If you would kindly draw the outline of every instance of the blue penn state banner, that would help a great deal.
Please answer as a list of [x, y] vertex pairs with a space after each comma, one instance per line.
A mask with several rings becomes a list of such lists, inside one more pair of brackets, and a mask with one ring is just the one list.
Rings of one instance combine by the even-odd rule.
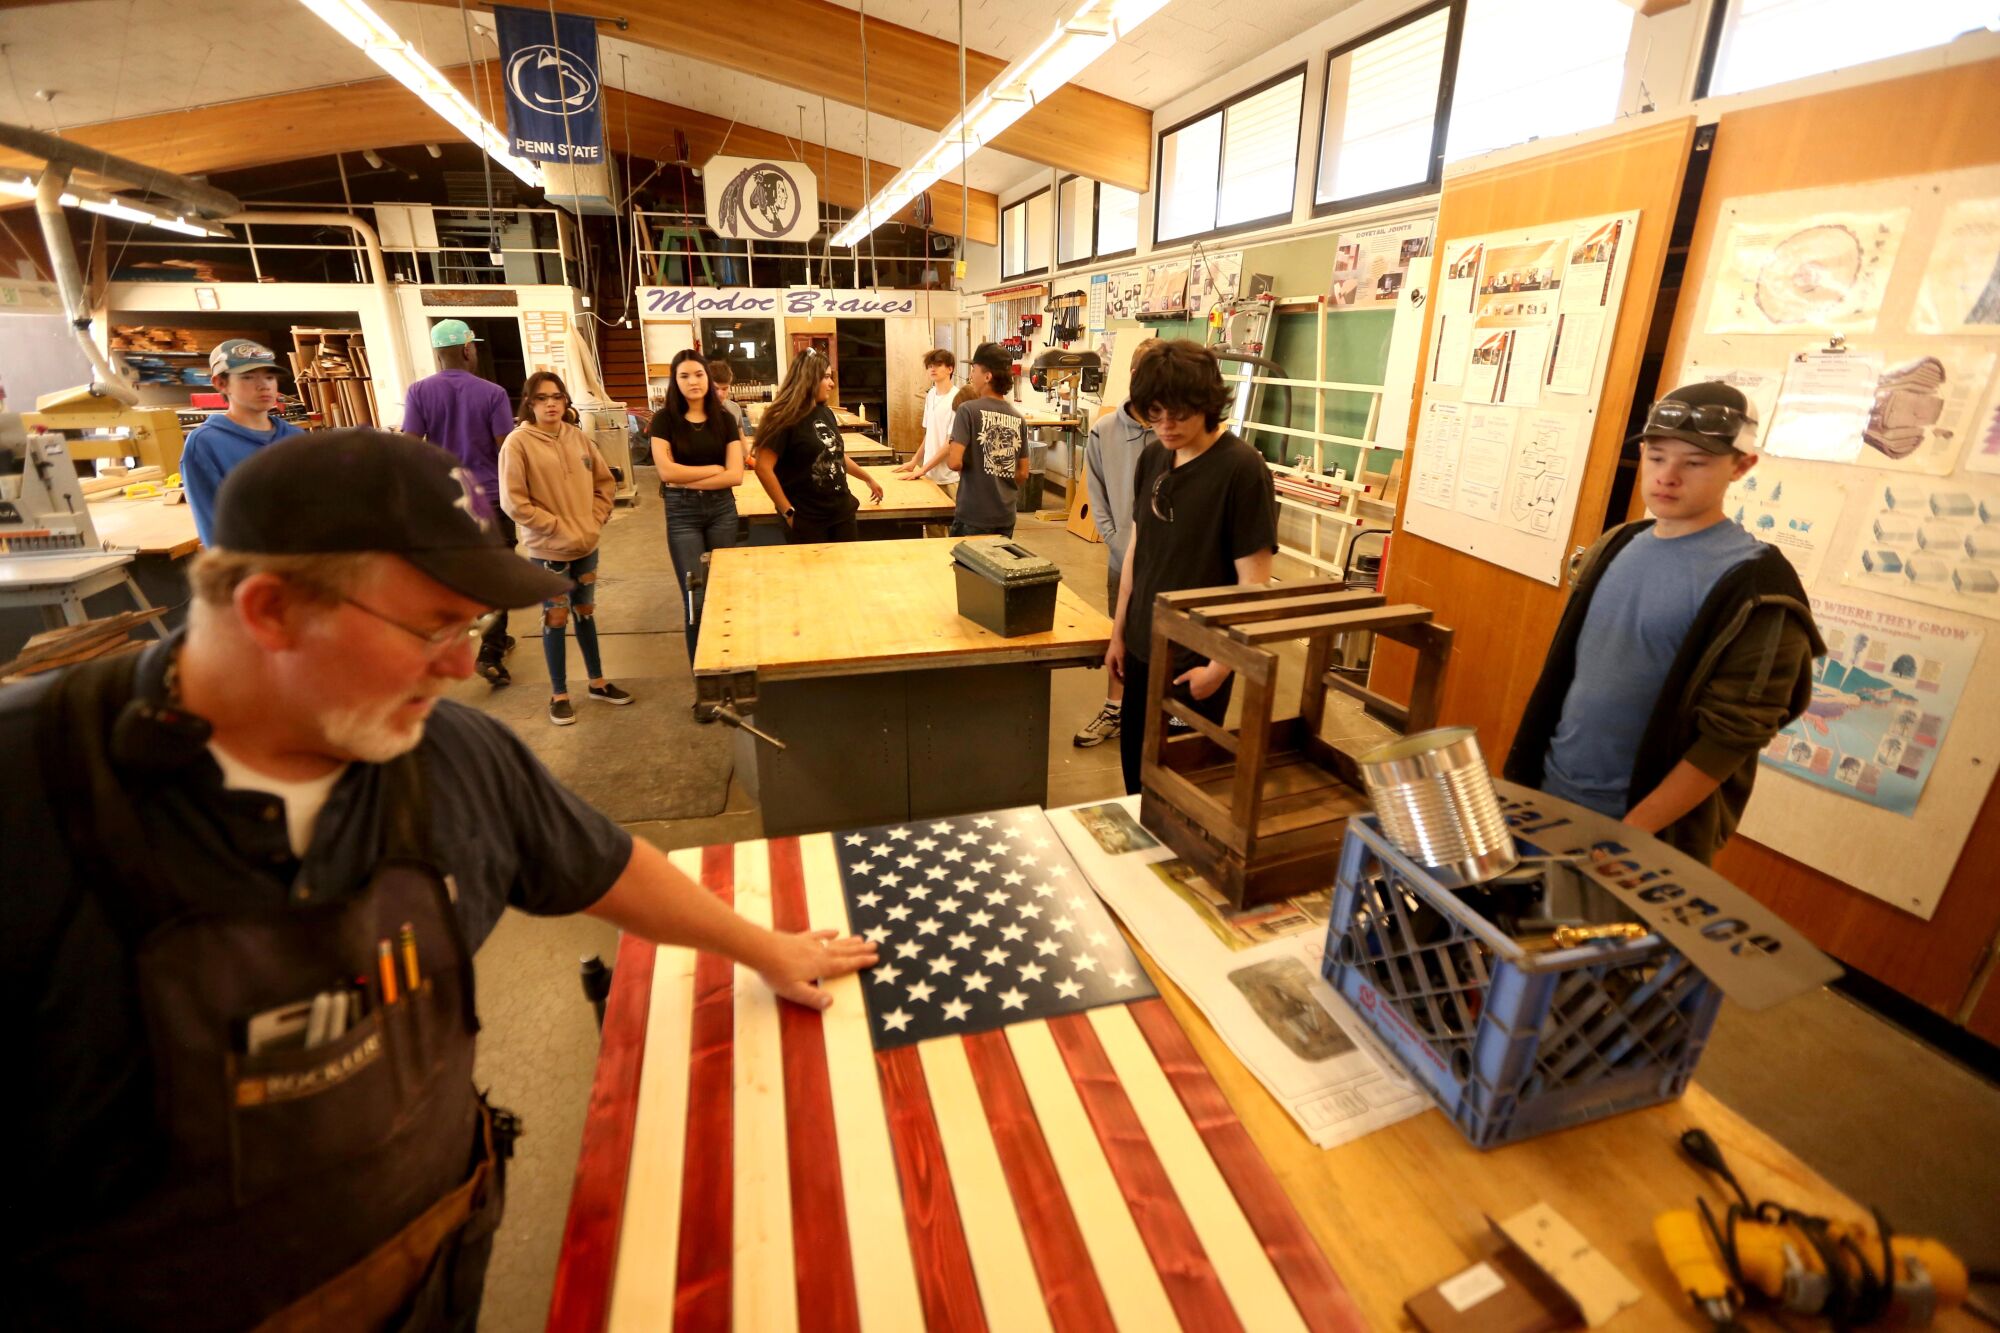
[[530, 160], [588, 165], [604, 162], [598, 43], [594, 21], [590, 17], [495, 5], [494, 9], [506, 97], [508, 130], [513, 155]]

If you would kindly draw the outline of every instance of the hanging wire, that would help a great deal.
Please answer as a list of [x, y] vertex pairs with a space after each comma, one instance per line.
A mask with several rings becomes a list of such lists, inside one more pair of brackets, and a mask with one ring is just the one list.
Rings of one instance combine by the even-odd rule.
[[[637, 257], [635, 244], [630, 249], [631, 265], [628, 269], [627, 227], [623, 204], [616, 216], [621, 307], [620, 320], [621, 325], [629, 318], [635, 294]], [[623, 145], [626, 173], [631, 171], [630, 111], [632, 99], [627, 53], [620, 52], [621, 74]]]
[[[572, 189], [576, 189], [578, 185], [568, 102], [563, 83], [566, 58], [561, 42], [559, 22], [553, 0], [549, 0], [548, 11], [551, 22], [551, 35], [557, 58], [556, 82], [565, 144], [573, 150], [571, 156], [563, 163], [569, 170]], [[594, 312], [592, 298], [596, 292], [596, 273], [591, 258], [586, 226], [579, 210], [575, 228], [578, 244], [578, 262], [582, 271], [586, 310]], [[572, 197], [580, 199], [580, 193]], [[558, 228], [561, 223], [558, 213]]]
[[876, 222], [874, 215], [875, 204], [871, 181], [872, 155], [869, 136], [870, 130], [868, 54], [866, 24], [866, 0], [860, 0], [858, 12], [860, 36], [863, 107], [863, 144], [864, 206], [870, 226], [867, 235], [870, 264], [871, 286], [879, 286], [879, 275], [876, 270], [874, 241]]
[[954, 266], [954, 291], [959, 279], [957, 265], [965, 260], [967, 248], [967, 234], [969, 222], [969, 183], [966, 115], [968, 103], [964, 0], [958, 0], [958, 63], [960, 100], [959, 135], [961, 147], [961, 220], [959, 240]]
[[[830, 132], [828, 124], [827, 99], [822, 96], [822, 124], [823, 180], [827, 181], [830, 191]], [[831, 260], [830, 256], [831, 240], [835, 230], [828, 221], [822, 245], [821, 286], [831, 287]]]
[[[472, 86], [475, 111], [483, 121], [491, 122], [481, 103], [481, 72], [475, 50], [472, 27], [466, 0], [460, 0], [460, 6], [468, 59], [468, 73]], [[489, 244], [489, 251], [498, 252], [498, 235], [495, 217], [491, 170], [492, 166], [490, 153], [482, 151], [481, 158], [483, 172]]]

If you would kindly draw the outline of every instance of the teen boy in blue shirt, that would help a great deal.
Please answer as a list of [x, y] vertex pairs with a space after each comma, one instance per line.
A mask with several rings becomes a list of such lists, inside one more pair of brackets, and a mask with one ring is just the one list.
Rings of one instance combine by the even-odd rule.
[[271, 415], [279, 400], [279, 375], [273, 350], [251, 340], [239, 338], [222, 341], [210, 353], [210, 373], [215, 388], [225, 394], [229, 405], [225, 412], [210, 417], [187, 436], [180, 465], [187, 497], [203, 547], [214, 547], [214, 499], [226, 474], [257, 450], [280, 439], [302, 433], [298, 427]]

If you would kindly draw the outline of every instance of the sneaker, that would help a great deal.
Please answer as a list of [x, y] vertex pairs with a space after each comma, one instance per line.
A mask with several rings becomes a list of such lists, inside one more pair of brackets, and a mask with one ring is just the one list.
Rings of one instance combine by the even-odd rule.
[[514, 635], [502, 635], [501, 650], [502, 655], [511, 654], [515, 648], [518, 641]]
[[567, 726], [575, 724], [576, 716], [570, 699], [551, 699], [549, 710], [549, 718], [552, 724], [558, 726]]
[[511, 674], [503, 662], [497, 658], [482, 658], [476, 664], [477, 673], [488, 682], [490, 686], [497, 689], [511, 684]]
[[608, 683], [603, 687], [589, 686], [588, 691], [589, 697], [599, 701], [618, 706], [630, 705], [634, 701], [633, 696], [613, 683]]
[[1093, 747], [1121, 735], [1122, 706], [1116, 703], [1107, 702], [1096, 716], [1074, 735], [1072, 745], [1083, 748]]

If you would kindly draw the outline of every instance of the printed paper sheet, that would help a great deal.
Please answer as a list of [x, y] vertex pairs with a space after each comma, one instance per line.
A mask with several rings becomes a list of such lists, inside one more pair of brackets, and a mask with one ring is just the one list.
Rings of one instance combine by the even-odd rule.
[[1138, 308], [1138, 314], [1176, 314], [1186, 311], [1188, 302], [1188, 283], [1191, 265], [1187, 259], [1182, 258], [1146, 265], [1144, 287]]
[[1399, 222], [1343, 234], [1338, 238], [1329, 294], [1330, 305], [1339, 308], [1395, 305], [1409, 268], [1413, 261], [1430, 253], [1431, 219], [1425, 218]]
[[1777, 221], [1733, 222], [1723, 242], [1721, 262], [1708, 310], [1706, 333], [1872, 332], [1910, 213], [1906, 208], [1878, 212], [1830, 213]]
[[1550, 345], [1550, 327], [1546, 324], [1529, 324], [1514, 328], [1504, 370], [1500, 400], [1511, 405], [1529, 407], [1539, 404]]
[[1507, 485], [1519, 413], [1512, 408], [1474, 408], [1468, 413], [1454, 506], [1460, 513], [1487, 521], [1501, 521], [1503, 495]]
[[1188, 293], [1189, 312], [1191, 317], [1206, 318], [1209, 311], [1219, 300], [1239, 294], [1243, 255], [1239, 250], [1215, 256], [1203, 251], [1195, 256], [1190, 271]]
[[1680, 385], [1702, 382], [1718, 382], [1737, 388], [1748, 399], [1757, 418], [1755, 449], [1764, 450], [1766, 437], [1775, 418], [1783, 381], [1783, 370], [1751, 368], [1728, 364], [1712, 365], [1691, 357], [1674, 383]]
[[1216, 892], [1135, 822], [1139, 798], [1050, 811], [1050, 823], [1093, 887], [1155, 960], [1208, 1018], [1218, 1034], [1319, 1148], [1331, 1148], [1430, 1108], [1430, 1098], [1405, 1078], [1371, 1033], [1320, 974], [1329, 895], [1316, 895], [1235, 914], [1216, 904]]
[[1949, 207], [1941, 224], [1917, 294], [1911, 318], [1911, 329], [1925, 333], [2000, 333], [2000, 199], [1960, 200]]
[[1580, 474], [1580, 453], [1587, 421], [1580, 413], [1534, 412], [1524, 417], [1508, 480], [1504, 522], [1517, 529], [1541, 537], [1562, 538], [1572, 511], [1571, 496]]
[[1558, 319], [1552, 364], [1549, 368], [1548, 386], [1551, 391], [1567, 395], [1589, 395], [1594, 387], [1600, 347], [1607, 317], [1602, 313], [1585, 310], [1564, 312]]
[[1109, 275], [1106, 296], [1106, 320], [1132, 320], [1138, 317], [1144, 289], [1144, 270], [1137, 267], [1112, 271]]
[[1795, 568], [1804, 587], [1812, 588], [1834, 539], [1847, 494], [1838, 470], [1767, 457], [1730, 487], [1724, 506], [1730, 518], [1759, 540], [1778, 547]]
[[1855, 461], [1862, 447], [1862, 432], [1873, 406], [1882, 364], [1879, 357], [1857, 353], [1816, 351], [1798, 354], [1787, 367], [1774, 418], [1764, 438], [1765, 451], [1776, 456], [1846, 463]]
[[1568, 274], [1561, 291], [1560, 309], [1564, 312], [1602, 311], [1608, 306], [1612, 290], [1611, 283], [1618, 250], [1624, 239], [1626, 224], [1622, 218], [1578, 228], [1570, 253]]
[[1944, 476], [1952, 472], [1975, 424], [1975, 412], [1991, 380], [1996, 359], [1993, 351], [1938, 343], [1932, 339], [1910, 339], [1883, 344], [1878, 348], [1885, 366], [1877, 380], [1856, 461], [1871, 468]]
[[1829, 649], [1815, 664], [1812, 702], [1805, 714], [1775, 736], [1760, 762], [1796, 778], [1904, 816], [1913, 815], [1983, 643], [1984, 632], [1945, 625], [1922, 616], [1897, 615], [1813, 597], [1814, 618]]
[[1459, 461], [1463, 446], [1466, 407], [1459, 402], [1439, 401], [1426, 405], [1416, 446], [1412, 483], [1414, 496], [1423, 503], [1443, 509], [1453, 508], [1457, 487]]
[[2000, 482], [1963, 476], [1945, 479], [1922, 477], [1892, 478], [1873, 483], [1872, 505], [1842, 572], [1844, 584], [1989, 618], [2000, 617]]

